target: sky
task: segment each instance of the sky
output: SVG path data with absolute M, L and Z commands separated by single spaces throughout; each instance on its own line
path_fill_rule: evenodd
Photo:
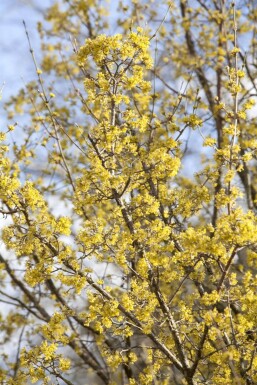
M 34 78 L 33 65 L 29 51 L 24 29 L 23 24 L 23 19 L 26 23 L 34 49 L 39 48 L 39 37 L 37 31 L 37 21 L 42 19 L 42 12 L 51 2 L 51 0 L 45 0 L 40 2 L 39 0 L 0 0 L 0 84 L 0 88 L 4 87 L 2 92 L 1 109 L 2 110 L 3 103 L 7 100 L 10 95 L 15 95 L 18 91 L 25 83 Z M 0 123 L 3 124 L 4 118 L 2 112 L 0 115 Z

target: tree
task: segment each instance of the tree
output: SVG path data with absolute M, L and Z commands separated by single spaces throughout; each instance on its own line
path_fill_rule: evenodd
M 257 62 L 256 53 L 257 6 L 254 1 L 241 1 L 238 5 L 224 0 L 157 2 L 136 1 L 115 3 L 119 10 L 108 17 L 106 4 L 97 1 L 65 0 L 60 6 L 56 2 L 46 13 L 47 25 L 38 25 L 42 40 L 43 61 L 38 66 L 26 25 L 25 30 L 37 77 L 7 103 L 8 129 L 1 133 L 1 180 L 0 191 L 2 223 L 1 281 L 0 300 L 4 305 L 1 317 L 1 384 L 20 385 L 38 382 L 42 384 L 154 384 L 253 384 L 257 382 L 256 328 L 257 207 L 256 186 L 256 132 L 255 111 Z M 18 113 L 24 113 L 20 123 L 16 123 Z

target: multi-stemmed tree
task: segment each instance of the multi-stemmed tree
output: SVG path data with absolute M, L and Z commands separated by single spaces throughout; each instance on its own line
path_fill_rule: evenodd
M 88 385 L 101 384 L 118 385 L 219 384 L 248 385 L 257 383 L 256 322 L 257 212 L 256 122 L 255 103 L 257 92 L 257 3 L 252 0 L 235 3 L 226 0 L 164 1 L 101 2 L 93 0 L 64 0 L 60 6 L 56 1 L 46 14 L 46 24 L 38 26 L 42 41 L 42 62 L 31 45 L 29 29 L 24 22 L 24 32 L 35 68 L 35 82 L 30 83 L 6 104 L 9 126 L 1 132 L 0 185 L 2 243 L 0 256 L 1 350 L 0 383 L 7 385 L 47 384 Z

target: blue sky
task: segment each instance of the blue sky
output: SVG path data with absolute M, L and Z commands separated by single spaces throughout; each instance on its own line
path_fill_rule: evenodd
M 1 104 L 2 103 L 7 100 L 10 95 L 16 94 L 19 89 L 22 88 L 24 83 L 34 78 L 33 65 L 29 51 L 22 21 L 25 20 L 28 28 L 33 46 L 36 49 L 39 45 L 39 38 L 37 32 L 37 21 L 42 18 L 40 10 L 46 8 L 51 2 L 51 0 L 44 0 L 43 2 L 38 0 L 1 0 L 0 3 L 0 64 L 0 87 L 4 82 L 5 84 L 3 91 Z M 1 113 L 1 122 L 3 118 Z M 32 6 L 34 2 L 36 6 Z

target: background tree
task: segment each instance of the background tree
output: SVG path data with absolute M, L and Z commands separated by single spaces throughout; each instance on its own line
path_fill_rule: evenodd
M 256 331 L 256 245 L 257 241 L 256 192 L 256 129 L 254 109 L 256 94 L 256 27 L 257 7 L 254 1 L 242 1 L 238 4 L 224 1 L 203 1 L 145 2 L 117 3 L 117 12 L 107 15 L 107 4 L 96 1 L 69 0 L 54 4 L 46 14 L 47 25 L 38 25 L 42 40 L 43 61 L 39 66 L 25 23 L 25 31 L 38 79 L 28 85 L 6 105 L 10 125 L 2 134 L 0 199 L 4 226 L 1 236 L 5 246 L 0 256 L 1 278 L 0 300 L 5 304 L 1 315 L 2 357 L 0 377 L 2 384 L 89 384 L 253 384 L 257 382 Z M 19 112 L 24 112 L 23 124 L 15 124 Z

